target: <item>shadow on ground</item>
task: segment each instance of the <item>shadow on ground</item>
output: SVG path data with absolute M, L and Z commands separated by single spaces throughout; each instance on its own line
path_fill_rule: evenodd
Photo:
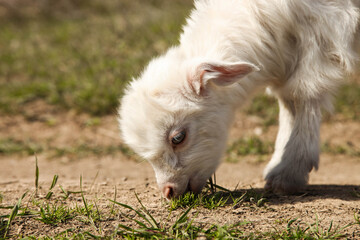
M 234 204 L 233 199 L 236 199 L 242 197 L 242 202 L 252 202 L 256 204 L 265 202 L 271 205 L 277 205 L 288 204 L 301 203 L 312 202 L 316 200 L 323 199 L 336 199 L 346 201 L 360 201 L 360 185 L 309 185 L 305 191 L 297 194 L 290 195 L 286 195 L 276 194 L 272 192 L 268 191 L 263 188 L 244 189 L 240 189 L 233 191 L 219 191 L 213 194 L 211 194 L 207 197 L 212 197 L 216 195 L 225 199 L 228 198 L 229 200 L 226 204 Z

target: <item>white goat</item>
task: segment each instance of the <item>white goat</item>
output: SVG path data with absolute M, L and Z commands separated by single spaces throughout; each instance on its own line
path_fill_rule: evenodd
M 360 0 L 200 0 L 195 2 L 195 8 L 183 29 L 179 45 L 171 48 L 164 55 L 152 60 L 139 78 L 131 82 L 122 100 L 119 122 L 125 142 L 151 163 L 155 171 L 158 184 L 166 198 L 178 196 L 187 191 L 199 192 L 216 169 L 225 150 L 228 129 L 232 122 L 235 109 L 242 105 L 252 92 L 259 87 L 267 86 L 278 99 L 280 107 L 280 125 L 274 153 L 264 172 L 266 187 L 276 191 L 291 193 L 302 189 L 307 185 L 309 171 L 318 168 L 319 156 L 319 128 L 321 117 L 321 108 L 332 110 L 331 97 L 345 74 L 353 70 L 356 58 L 355 44 L 359 42 L 359 10 Z

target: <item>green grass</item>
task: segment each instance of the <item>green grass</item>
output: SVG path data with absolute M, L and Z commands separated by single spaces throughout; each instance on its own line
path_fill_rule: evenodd
M 350 141 L 346 142 L 346 143 L 339 145 L 330 144 L 329 142 L 324 142 L 321 147 L 321 151 L 324 152 L 331 154 L 338 155 L 340 154 L 350 156 L 356 157 L 360 157 L 360 149 L 356 148 Z
M 277 101 L 275 98 L 264 94 L 260 94 L 251 100 L 251 104 L 245 109 L 245 112 L 250 115 L 255 115 L 259 117 L 263 121 L 263 125 L 266 127 L 277 124 L 278 120 L 278 116 L 279 110 L 278 106 Z
M 354 215 L 354 222 L 343 226 L 335 226 L 332 221 L 328 226 L 324 226 L 318 218 L 312 223 L 307 223 L 295 218 L 296 219 L 285 220 L 286 227 L 278 226 L 274 225 L 273 231 L 266 231 L 262 232 L 258 231 L 249 232 L 247 226 L 255 223 L 239 219 L 238 223 L 230 224 L 218 224 L 204 223 L 196 221 L 197 212 L 193 205 L 190 206 L 179 212 L 171 220 L 171 214 L 166 218 L 157 219 L 143 204 L 140 199 L 136 196 L 141 207 L 137 208 L 114 200 L 110 200 L 118 214 L 101 212 L 97 210 L 95 205 L 90 205 L 83 199 L 83 206 L 69 207 L 68 203 L 60 201 L 48 202 L 48 200 L 32 200 L 33 204 L 31 207 L 27 202 L 26 207 L 22 206 L 24 196 L 22 196 L 12 209 L 9 215 L 0 216 L 0 232 L 3 238 L 21 238 L 26 236 L 15 235 L 10 231 L 12 223 L 21 218 L 31 219 L 50 226 L 58 226 L 66 227 L 67 223 L 78 222 L 75 226 L 53 235 L 42 234 L 42 239 L 86 239 L 91 238 L 112 239 L 116 238 L 129 239 L 195 239 L 199 237 L 209 239 L 297 239 L 344 239 L 347 235 L 343 234 L 345 229 L 353 225 L 360 225 L 358 213 Z M 105 235 L 103 226 L 107 223 L 116 227 L 107 230 Z M 34 235 L 32 236 L 27 236 L 26 239 L 39 239 L 39 236 Z M 84 226 L 91 227 L 90 230 Z M 39 207 L 36 209 L 29 208 Z
M 64 156 L 67 156 L 74 159 L 77 158 L 84 158 L 90 156 L 98 156 L 113 155 L 119 153 L 121 153 L 128 157 L 128 158 L 135 159 L 137 158 L 134 152 L 126 146 L 121 144 L 120 145 L 116 145 L 100 146 L 102 145 L 93 146 L 86 144 L 81 144 L 79 145 L 70 147 L 66 147 L 60 148 L 61 147 L 50 148 L 49 150 L 53 152 L 53 154 L 51 154 L 51 158 L 56 158 Z
M 251 136 L 253 137 L 245 138 L 240 138 L 231 143 L 229 147 L 227 149 L 225 157 L 226 161 L 231 162 L 236 162 L 244 156 L 249 155 L 254 155 L 258 156 L 260 161 L 262 161 L 264 155 L 267 155 L 273 153 L 274 149 L 274 143 L 262 140 L 262 139 L 256 136 Z
M 355 222 L 355 224 L 358 224 L 360 228 L 360 209 L 358 212 L 354 214 Z
M 86 1 L 77 0 L 75 5 L 67 6 L 66 0 L 49 6 L 39 2 L 28 9 L 22 5 L 17 6 L 16 14 L 8 10 L 6 16 L 0 16 L 0 53 L 0 74 L 3 79 L 0 83 L 0 111 L 7 113 L 19 113 L 23 111 L 27 103 L 40 99 L 52 104 L 68 109 L 76 109 L 80 112 L 85 112 L 95 115 L 114 114 L 124 87 L 131 78 L 139 73 L 152 56 L 160 54 L 170 45 L 176 43 L 184 17 L 188 12 L 191 6 L 191 1 L 175 0 L 170 3 L 166 1 L 134 1 L 130 0 L 116 1 L 107 0 L 103 1 L 98 0 Z
M 356 121 L 360 120 L 360 89 L 359 80 L 358 83 L 352 83 L 345 85 L 340 89 L 335 102 L 335 112 L 341 113 L 344 117 L 346 119 L 354 120 Z
M 188 217 L 189 212 L 192 210 L 193 206 L 191 206 L 178 216 L 173 224 L 157 221 L 142 204 L 140 200 L 139 201 L 142 207 L 139 211 L 130 206 L 116 202 L 115 203 L 133 212 L 140 219 L 128 218 L 133 221 L 139 226 L 132 228 L 119 223 L 118 228 L 120 229 L 116 231 L 119 236 L 126 239 L 170 239 L 194 239 L 201 237 L 209 239 L 214 239 L 235 238 L 242 235 L 242 231 L 236 229 L 236 227 L 248 224 L 245 220 L 234 225 L 214 225 L 206 226 L 203 224 L 196 224 L 193 220 Z
M 343 232 L 349 227 L 360 224 L 358 212 L 354 214 L 354 222 L 343 226 L 336 226 L 331 222 L 329 226 L 324 226 L 318 218 L 312 223 L 306 223 L 297 218 L 288 220 L 279 219 L 271 231 L 249 231 L 248 226 L 256 227 L 254 223 L 241 219 L 233 224 L 205 223 L 197 220 L 197 216 L 205 205 L 199 206 L 196 201 L 177 211 L 170 211 L 168 217 L 162 217 L 154 216 L 152 211 L 146 208 L 139 197 L 135 194 L 139 207 L 135 207 L 116 201 L 116 198 L 107 200 L 112 204 L 101 210 L 97 207 L 97 200 L 88 201 L 85 197 L 82 188 L 82 180 L 80 180 L 80 190 L 77 194 L 81 195 L 80 203 L 75 197 L 72 201 L 57 197 L 50 199 L 42 198 L 32 194 L 25 202 L 25 194 L 21 196 L 15 206 L 1 206 L 0 208 L 10 210 L 9 214 L 0 216 L 0 237 L 5 238 L 19 239 L 25 237 L 25 239 L 39 239 L 39 235 L 19 235 L 11 231 L 13 224 L 22 222 L 26 228 L 26 224 L 36 224 L 36 220 L 51 228 L 58 226 L 65 230 L 55 234 L 42 233 L 40 239 L 114 239 L 118 238 L 125 239 L 194 239 L 198 238 L 215 239 L 342 239 L 348 237 Z M 243 195 L 236 205 L 232 204 L 232 208 L 239 207 L 239 203 L 244 200 L 255 203 L 262 196 L 254 191 Z M 214 198 L 214 202 L 222 203 L 222 199 Z M 286 227 L 282 227 L 282 223 L 286 223 Z M 217 206 L 221 209 L 225 206 Z
M 237 162 L 241 160 L 245 156 L 257 156 L 257 162 L 262 162 L 267 160 L 268 156 L 273 153 L 274 149 L 274 143 L 262 139 L 256 136 L 245 138 L 240 138 L 231 143 L 227 149 L 225 157 L 225 160 L 229 162 Z M 344 155 L 354 157 L 360 157 L 360 150 L 354 144 L 349 141 L 342 144 L 331 144 L 327 142 L 322 143 L 321 148 L 322 153 L 326 153 L 336 155 Z
M 0 233 L 2 233 L 2 237 L 6 239 L 9 233 L 10 227 L 15 218 L 18 214 L 19 210 L 21 206 L 22 201 L 26 195 L 28 193 L 24 193 L 19 199 L 17 203 L 12 207 L 12 210 L 10 214 L 6 216 L 7 220 L 6 222 L 3 218 L 2 216 L 1 219 L 2 217 L 1 221 L 2 225 L 0 229 Z
M 5 139 L 0 138 L 0 155 L 19 154 L 28 155 L 32 155 L 35 153 L 39 153 L 43 151 L 43 147 L 40 145 L 31 141 L 27 140 L 16 140 L 12 138 L 3 138 Z
M 69 220 L 74 218 L 75 216 L 75 209 L 72 209 L 65 205 L 62 205 L 54 203 L 41 203 L 43 204 L 39 206 L 39 217 L 36 219 L 46 224 L 53 225 L 57 225 L 61 223 L 64 223 Z
M 282 230 L 275 229 L 274 232 L 263 233 L 262 236 L 271 239 L 306 239 L 310 240 L 315 239 L 344 239 L 347 237 L 343 234 L 343 230 L 344 230 L 354 224 L 349 224 L 341 227 L 339 226 L 334 226 L 332 220 L 329 226 L 325 228 L 320 226 L 320 221 L 316 215 L 316 221 L 311 224 L 301 222 L 296 219 L 292 219 L 287 222 L 286 230 L 280 229 Z
M 133 151 L 124 144 L 110 145 L 96 145 L 84 143 L 77 144 L 70 147 L 59 147 L 50 145 L 49 142 L 42 142 L 42 143 L 31 140 L 24 140 L 14 139 L 10 137 L 6 138 L 0 138 L 0 155 L 16 155 L 31 156 L 35 154 L 39 154 L 45 152 L 49 153 L 49 158 L 57 158 L 65 156 L 69 157 L 71 159 L 85 158 L 91 156 L 97 156 L 114 155 L 120 153 L 124 155 L 128 158 L 138 160 L 138 158 Z
M 169 203 L 169 210 L 172 211 L 178 209 L 185 209 L 189 207 L 196 208 L 203 208 L 212 210 L 226 206 L 230 206 L 235 209 L 241 206 L 247 205 L 253 207 L 260 207 L 264 206 L 265 202 L 268 201 L 264 197 L 264 192 L 260 192 L 253 189 L 244 192 L 242 191 L 231 191 L 227 189 L 212 183 L 208 182 L 207 186 L 204 189 L 200 194 L 196 194 L 189 192 L 177 198 L 173 199 Z

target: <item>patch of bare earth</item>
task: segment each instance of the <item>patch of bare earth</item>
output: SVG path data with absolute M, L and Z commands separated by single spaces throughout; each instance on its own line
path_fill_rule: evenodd
M 0 120 L 0 139 L 10 138 L 33 143 L 43 146 L 43 150 L 37 155 L 40 172 L 40 196 L 45 196 L 55 173 L 60 176 L 53 196 L 62 196 L 59 186 L 68 191 L 80 191 L 80 176 L 82 176 L 85 197 L 91 203 L 96 203 L 101 212 L 110 212 L 112 199 L 136 207 L 140 206 L 134 195 L 135 191 L 143 203 L 158 221 L 170 221 L 184 210 L 175 210 L 169 219 L 169 210 L 157 187 L 152 169 L 148 163 L 129 159 L 120 151 L 106 152 L 102 155 L 86 153 L 82 155 L 64 154 L 58 157 L 54 152 L 55 148 L 69 149 L 74 146 L 84 145 L 105 148 L 122 144 L 120 139 L 115 115 L 101 118 L 96 124 L 89 124 L 93 119 L 87 115 L 59 112 L 40 102 L 31 106 L 28 111 L 22 115 L 10 116 L 2 116 Z M 318 220 L 323 228 L 328 228 L 332 221 L 334 226 L 343 226 L 354 222 L 354 214 L 360 212 L 360 159 L 355 156 L 336 154 L 321 154 L 320 170 L 311 173 L 310 184 L 304 193 L 293 196 L 282 196 L 265 193 L 266 202 L 264 206 L 258 207 L 246 204 L 235 207 L 227 206 L 212 210 L 200 208 L 193 209 L 190 214 L 196 222 L 225 225 L 243 221 L 250 221 L 243 229 L 248 232 L 271 231 L 275 229 L 286 229 L 287 222 L 295 218 L 299 224 L 312 224 Z M 23 200 L 23 204 L 29 203 L 35 188 L 35 156 L 24 154 L 3 155 L 0 158 L 0 193 L 4 196 L 0 206 L 13 206 L 24 192 L 29 191 L 28 196 Z M 257 157 L 245 156 L 236 163 L 223 163 L 216 172 L 217 184 L 236 191 L 240 194 L 251 188 L 264 194 L 262 172 L 266 162 L 257 161 Z M 36 235 L 54 235 L 72 227 L 76 231 L 92 230 L 92 225 L 73 220 L 54 226 L 42 223 L 34 218 L 16 218 L 11 229 L 11 234 Z M 339 144 L 349 141 L 360 150 L 360 130 L 359 123 L 350 121 L 346 122 L 326 122 L 321 129 L 323 141 Z M 258 134 L 260 138 L 273 141 L 276 135 L 277 127 L 263 128 L 259 119 L 239 113 L 230 134 L 230 139 Z M 100 223 L 103 230 L 102 235 L 111 234 L 119 223 L 132 225 L 131 221 L 121 217 L 104 219 Z M 360 239 L 359 225 L 353 225 L 344 230 L 348 238 Z M 66 200 L 61 200 L 70 205 L 82 204 L 82 197 L 78 194 L 73 194 Z M 9 214 L 10 209 L 0 209 L 0 215 Z M 118 211 L 127 211 L 117 206 Z M 115 187 L 117 192 L 115 197 Z

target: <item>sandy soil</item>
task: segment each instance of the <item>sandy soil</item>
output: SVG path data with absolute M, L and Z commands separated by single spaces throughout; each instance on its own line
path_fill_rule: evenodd
M 67 155 L 56 158 L 51 150 L 56 147 L 66 148 L 76 145 L 86 144 L 90 146 L 110 146 L 122 143 L 118 135 L 117 123 L 114 116 L 103 117 L 96 125 L 87 124 L 92 121 L 89 116 L 72 113 L 63 113 L 41 103 L 34 103 L 24 115 L 12 116 L 2 116 L 0 124 L 0 137 L 4 139 L 10 137 L 16 140 L 24 140 L 44 146 L 45 150 L 37 156 L 40 173 L 40 193 L 45 195 L 55 173 L 59 175 L 58 184 L 67 190 L 79 190 L 79 179 L 81 174 L 87 199 L 95 199 L 101 208 L 108 211 L 110 205 L 108 199 L 114 199 L 115 186 L 117 190 L 116 200 L 134 206 L 139 206 L 134 193 L 138 194 L 143 203 L 154 215 L 157 219 L 165 219 L 169 213 L 164 200 L 158 191 L 152 169 L 148 163 L 129 159 L 120 153 L 102 155 L 86 155 L 82 157 Z M 221 224 L 230 224 L 243 220 L 252 221 L 245 228 L 250 232 L 269 231 L 286 226 L 287 221 L 297 218 L 299 222 L 311 224 L 318 218 L 324 228 L 329 227 L 331 220 L 335 226 L 342 226 L 354 222 L 354 213 L 360 214 L 360 159 L 354 156 L 322 154 L 319 172 L 311 172 L 310 185 L 304 193 L 293 196 L 282 196 L 265 193 L 267 201 L 264 207 L 245 205 L 235 208 L 228 206 L 214 210 L 200 209 L 193 209 L 190 215 L 195 217 L 196 221 Z M 34 191 L 35 171 L 35 157 L 23 154 L 17 155 L 0 155 L 0 192 L 3 196 L 1 206 L 13 205 L 26 190 Z M 262 172 L 266 162 L 258 161 L 256 157 L 246 156 L 237 163 L 223 163 L 216 173 L 217 184 L 240 194 L 251 188 L 264 194 Z M 333 121 L 322 124 L 322 140 L 336 144 L 350 141 L 355 148 L 360 149 L 360 127 L 358 122 L 347 122 Z M 230 139 L 257 134 L 263 139 L 274 141 L 277 127 L 271 127 L 266 130 L 262 128 L 261 121 L 255 117 L 246 117 L 239 112 L 230 135 Z M 61 232 L 69 226 L 60 226 L 52 227 L 27 218 L 17 221 L 11 230 L 15 233 L 41 235 Z M 360 239 L 360 230 L 358 225 L 347 228 L 348 238 Z M 116 225 L 116 219 L 105 222 L 103 228 L 111 233 Z M 0 215 L 5 214 L 6 210 L 0 210 Z M 54 192 L 60 193 L 59 187 Z M 74 196 L 75 200 L 81 196 Z M 270 155 L 263 158 L 269 159 Z

